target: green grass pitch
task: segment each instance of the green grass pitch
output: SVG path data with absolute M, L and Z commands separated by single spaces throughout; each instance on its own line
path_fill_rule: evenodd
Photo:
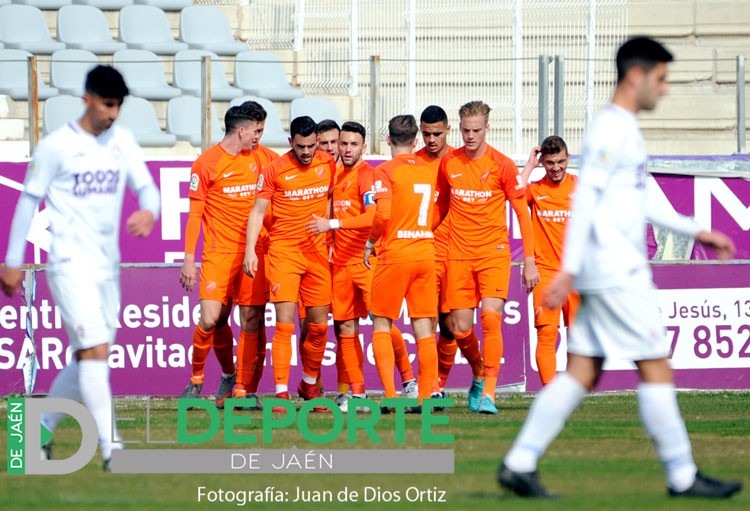
M 242 509 L 287 511 L 296 509 L 449 510 L 641 510 L 750 510 L 750 488 L 727 501 L 677 500 L 667 498 L 662 470 L 639 423 L 635 395 L 626 393 L 591 396 L 571 417 L 562 435 L 553 443 L 538 468 L 547 488 L 562 495 L 561 500 L 546 502 L 524 500 L 500 491 L 495 481 L 495 470 L 518 430 L 532 400 L 524 395 L 504 395 L 498 398 L 499 416 L 484 416 L 467 412 L 465 396 L 456 396 L 448 426 L 435 428 L 437 432 L 454 435 L 455 473 L 446 475 L 386 475 L 254 474 L 250 473 L 194 475 L 148 474 L 102 474 L 98 455 L 82 470 L 66 476 L 10 476 L 5 472 L 7 448 L 1 448 L 0 508 L 15 510 L 187 510 Z M 679 402 L 692 440 L 694 456 L 701 469 L 710 476 L 750 481 L 750 392 L 721 392 L 717 393 L 680 393 Z M 345 438 L 322 446 L 307 444 L 296 429 L 275 432 L 273 444 L 226 445 L 220 433 L 210 442 L 199 446 L 159 444 L 137 445 L 133 448 L 283 449 L 293 446 L 315 449 L 370 448 L 450 448 L 450 445 L 420 445 L 420 417 L 407 415 L 406 444 L 394 444 L 393 416 L 385 416 L 377 429 L 384 442 L 377 446 L 364 439 L 357 445 L 346 444 Z M 346 488 L 362 492 L 365 487 L 380 489 L 382 499 L 364 502 L 288 503 L 276 503 L 198 502 L 198 488 L 202 486 L 209 490 L 260 490 L 270 487 L 295 495 L 297 491 L 339 492 Z M 176 439 L 176 400 L 151 400 L 150 436 L 152 440 Z M 117 416 L 135 419 L 118 423 L 124 438 L 145 438 L 144 400 L 126 399 L 117 401 Z M 69 457 L 76 449 L 81 435 L 76 424 L 71 420 L 62 422 L 55 435 L 55 455 Z M 432 491 L 433 496 L 446 502 L 417 501 L 408 503 L 405 492 L 411 487 Z M 311 423 L 313 429 L 324 431 L 332 419 L 316 416 Z M 6 412 L 3 401 L 0 412 L 0 427 L 5 446 Z M 204 415 L 192 415 L 196 430 L 205 426 Z M 385 502 L 388 492 L 400 494 L 400 502 Z M 260 422 L 259 412 L 248 412 Z M 260 430 L 259 423 L 248 428 Z

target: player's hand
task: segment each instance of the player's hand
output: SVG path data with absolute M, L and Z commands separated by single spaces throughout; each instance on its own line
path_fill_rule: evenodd
M 523 268 L 522 280 L 524 285 L 529 292 L 539 283 L 540 278 L 539 273 L 536 267 L 535 262 L 533 256 L 525 260 Z
M 528 159 L 526 165 L 533 169 L 539 166 L 541 162 L 541 147 L 536 145 L 532 150 Z
M 126 223 L 127 232 L 132 235 L 138 237 L 144 237 L 149 235 L 154 225 L 155 221 L 153 213 L 148 210 L 140 210 L 131 214 Z
M 14 268 L 6 267 L 0 275 L 0 282 L 2 286 L 2 291 L 6 296 L 11 297 L 19 291 L 23 278 L 23 271 L 19 268 Z
M 192 291 L 196 281 L 196 266 L 194 260 L 194 254 L 186 254 L 180 273 L 180 285 L 187 291 Z
M 733 258 L 735 251 L 735 246 L 731 238 L 718 231 L 700 231 L 696 238 L 699 242 L 713 250 L 719 260 L 728 260 Z
M 369 269 L 371 268 L 371 264 L 370 260 L 371 256 L 375 255 L 375 252 L 374 247 L 368 247 L 366 244 L 364 251 L 364 265 Z
M 258 270 L 258 265 L 259 263 L 257 255 L 254 251 L 246 251 L 245 257 L 243 263 L 243 267 L 244 271 L 249 277 L 254 278 Z
M 312 214 L 314 220 L 310 220 L 306 225 L 306 232 L 311 235 L 317 235 L 326 232 L 330 230 L 330 224 L 329 219 Z
M 545 291 L 543 299 L 543 305 L 548 308 L 553 309 L 561 307 L 566 300 L 573 288 L 574 276 L 564 272 L 559 272 L 552 281 Z

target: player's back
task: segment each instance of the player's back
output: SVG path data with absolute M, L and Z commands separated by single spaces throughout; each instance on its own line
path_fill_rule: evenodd
M 434 210 L 434 196 L 437 177 L 435 170 L 411 154 L 399 155 L 377 167 L 375 173 L 376 200 L 383 198 L 392 200 L 391 218 L 381 239 L 382 244 L 378 257 L 379 262 L 386 263 L 426 260 L 434 260 L 434 250 L 432 226 L 432 218 Z

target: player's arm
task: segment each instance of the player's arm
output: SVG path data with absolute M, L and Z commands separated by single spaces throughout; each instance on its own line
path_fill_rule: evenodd
M 263 225 L 264 217 L 270 201 L 256 196 L 255 202 L 248 218 L 246 236 L 246 240 L 245 255 L 243 263 L 243 267 L 246 274 L 254 278 L 258 268 L 258 259 L 255 248 Z
M 530 290 L 534 288 L 539 282 L 539 274 L 535 262 L 534 251 L 533 230 L 525 194 L 515 198 L 510 201 L 518 219 L 520 228 L 524 252 L 524 265 L 522 279 L 526 288 Z
M 200 199 L 191 198 L 188 217 L 185 232 L 185 250 L 183 262 L 180 273 L 180 283 L 183 288 L 188 291 L 192 291 L 195 285 L 197 272 L 195 261 L 195 253 L 197 244 L 200 234 L 202 219 L 205 207 L 205 201 Z
M 448 213 L 450 202 L 450 185 L 446 177 L 446 172 L 445 159 L 443 159 L 440 164 L 437 177 L 436 186 L 436 202 L 433 217 L 432 231 L 436 230 Z
M 370 258 L 374 253 L 374 247 L 377 242 L 382 236 L 391 218 L 392 206 L 392 199 L 381 198 L 377 200 L 376 210 L 373 221 L 367 241 L 365 245 L 364 258 L 364 263 L 367 268 L 370 268 Z
M 701 230 L 698 224 L 691 218 L 676 213 L 657 193 L 657 185 L 653 179 L 648 179 L 646 185 L 646 217 L 648 221 L 670 230 L 696 238 L 696 240 L 714 250 L 718 258 L 724 260 L 733 258 L 735 245 L 730 238 L 720 232 Z
M 534 169 L 540 165 L 541 161 L 541 146 L 537 146 L 532 149 L 528 160 L 521 173 L 521 184 L 525 187 L 528 183 L 529 178 Z
M 20 288 L 23 277 L 21 268 L 26 246 L 26 240 L 32 220 L 41 199 L 23 191 L 19 199 L 10 228 L 10 234 L 5 261 L 5 267 L 0 278 L 3 292 L 9 297 L 15 294 Z

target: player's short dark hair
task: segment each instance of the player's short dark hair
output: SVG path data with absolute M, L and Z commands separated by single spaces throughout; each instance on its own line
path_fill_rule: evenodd
M 435 105 L 431 105 L 426 107 L 421 114 L 420 123 L 430 124 L 442 122 L 448 124 L 448 119 L 447 114 L 444 109 L 439 106 Z
M 290 124 L 290 135 L 293 139 L 298 134 L 304 137 L 317 133 L 316 130 L 317 125 L 311 117 L 307 116 L 301 116 L 292 120 Z
M 366 140 L 366 131 L 365 127 L 361 124 L 357 122 L 353 121 L 347 121 L 342 124 L 340 132 L 351 132 L 360 134 L 363 140 Z
M 85 82 L 85 91 L 90 94 L 96 95 L 103 98 L 123 100 L 130 92 L 120 72 L 111 66 L 102 65 L 98 65 L 88 72 Z
M 265 121 L 267 117 L 267 112 L 262 105 L 255 101 L 250 100 L 243 102 L 240 106 L 247 111 L 246 112 L 249 119 L 253 121 L 260 122 Z
M 324 120 L 320 121 L 317 125 L 315 130 L 316 134 L 327 132 L 335 129 L 339 133 L 341 129 L 336 121 L 329 119 Z
M 627 72 L 634 67 L 639 67 L 648 73 L 657 63 L 668 63 L 674 60 L 673 55 L 661 44 L 653 39 L 643 36 L 637 36 L 629 39 L 621 45 L 617 52 L 616 58 L 617 76 L 618 83 L 623 80 Z
M 416 138 L 419 129 L 415 117 L 409 114 L 407 115 L 399 115 L 392 118 L 389 122 L 388 128 L 389 130 L 389 135 L 392 145 L 397 146 L 406 146 L 412 144 Z
M 546 137 L 541 145 L 541 154 L 543 155 L 558 154 L 564 151 L 568 155 L 568 150 L 567 146 L 565 142 L 561 137 L 554 135 Z

